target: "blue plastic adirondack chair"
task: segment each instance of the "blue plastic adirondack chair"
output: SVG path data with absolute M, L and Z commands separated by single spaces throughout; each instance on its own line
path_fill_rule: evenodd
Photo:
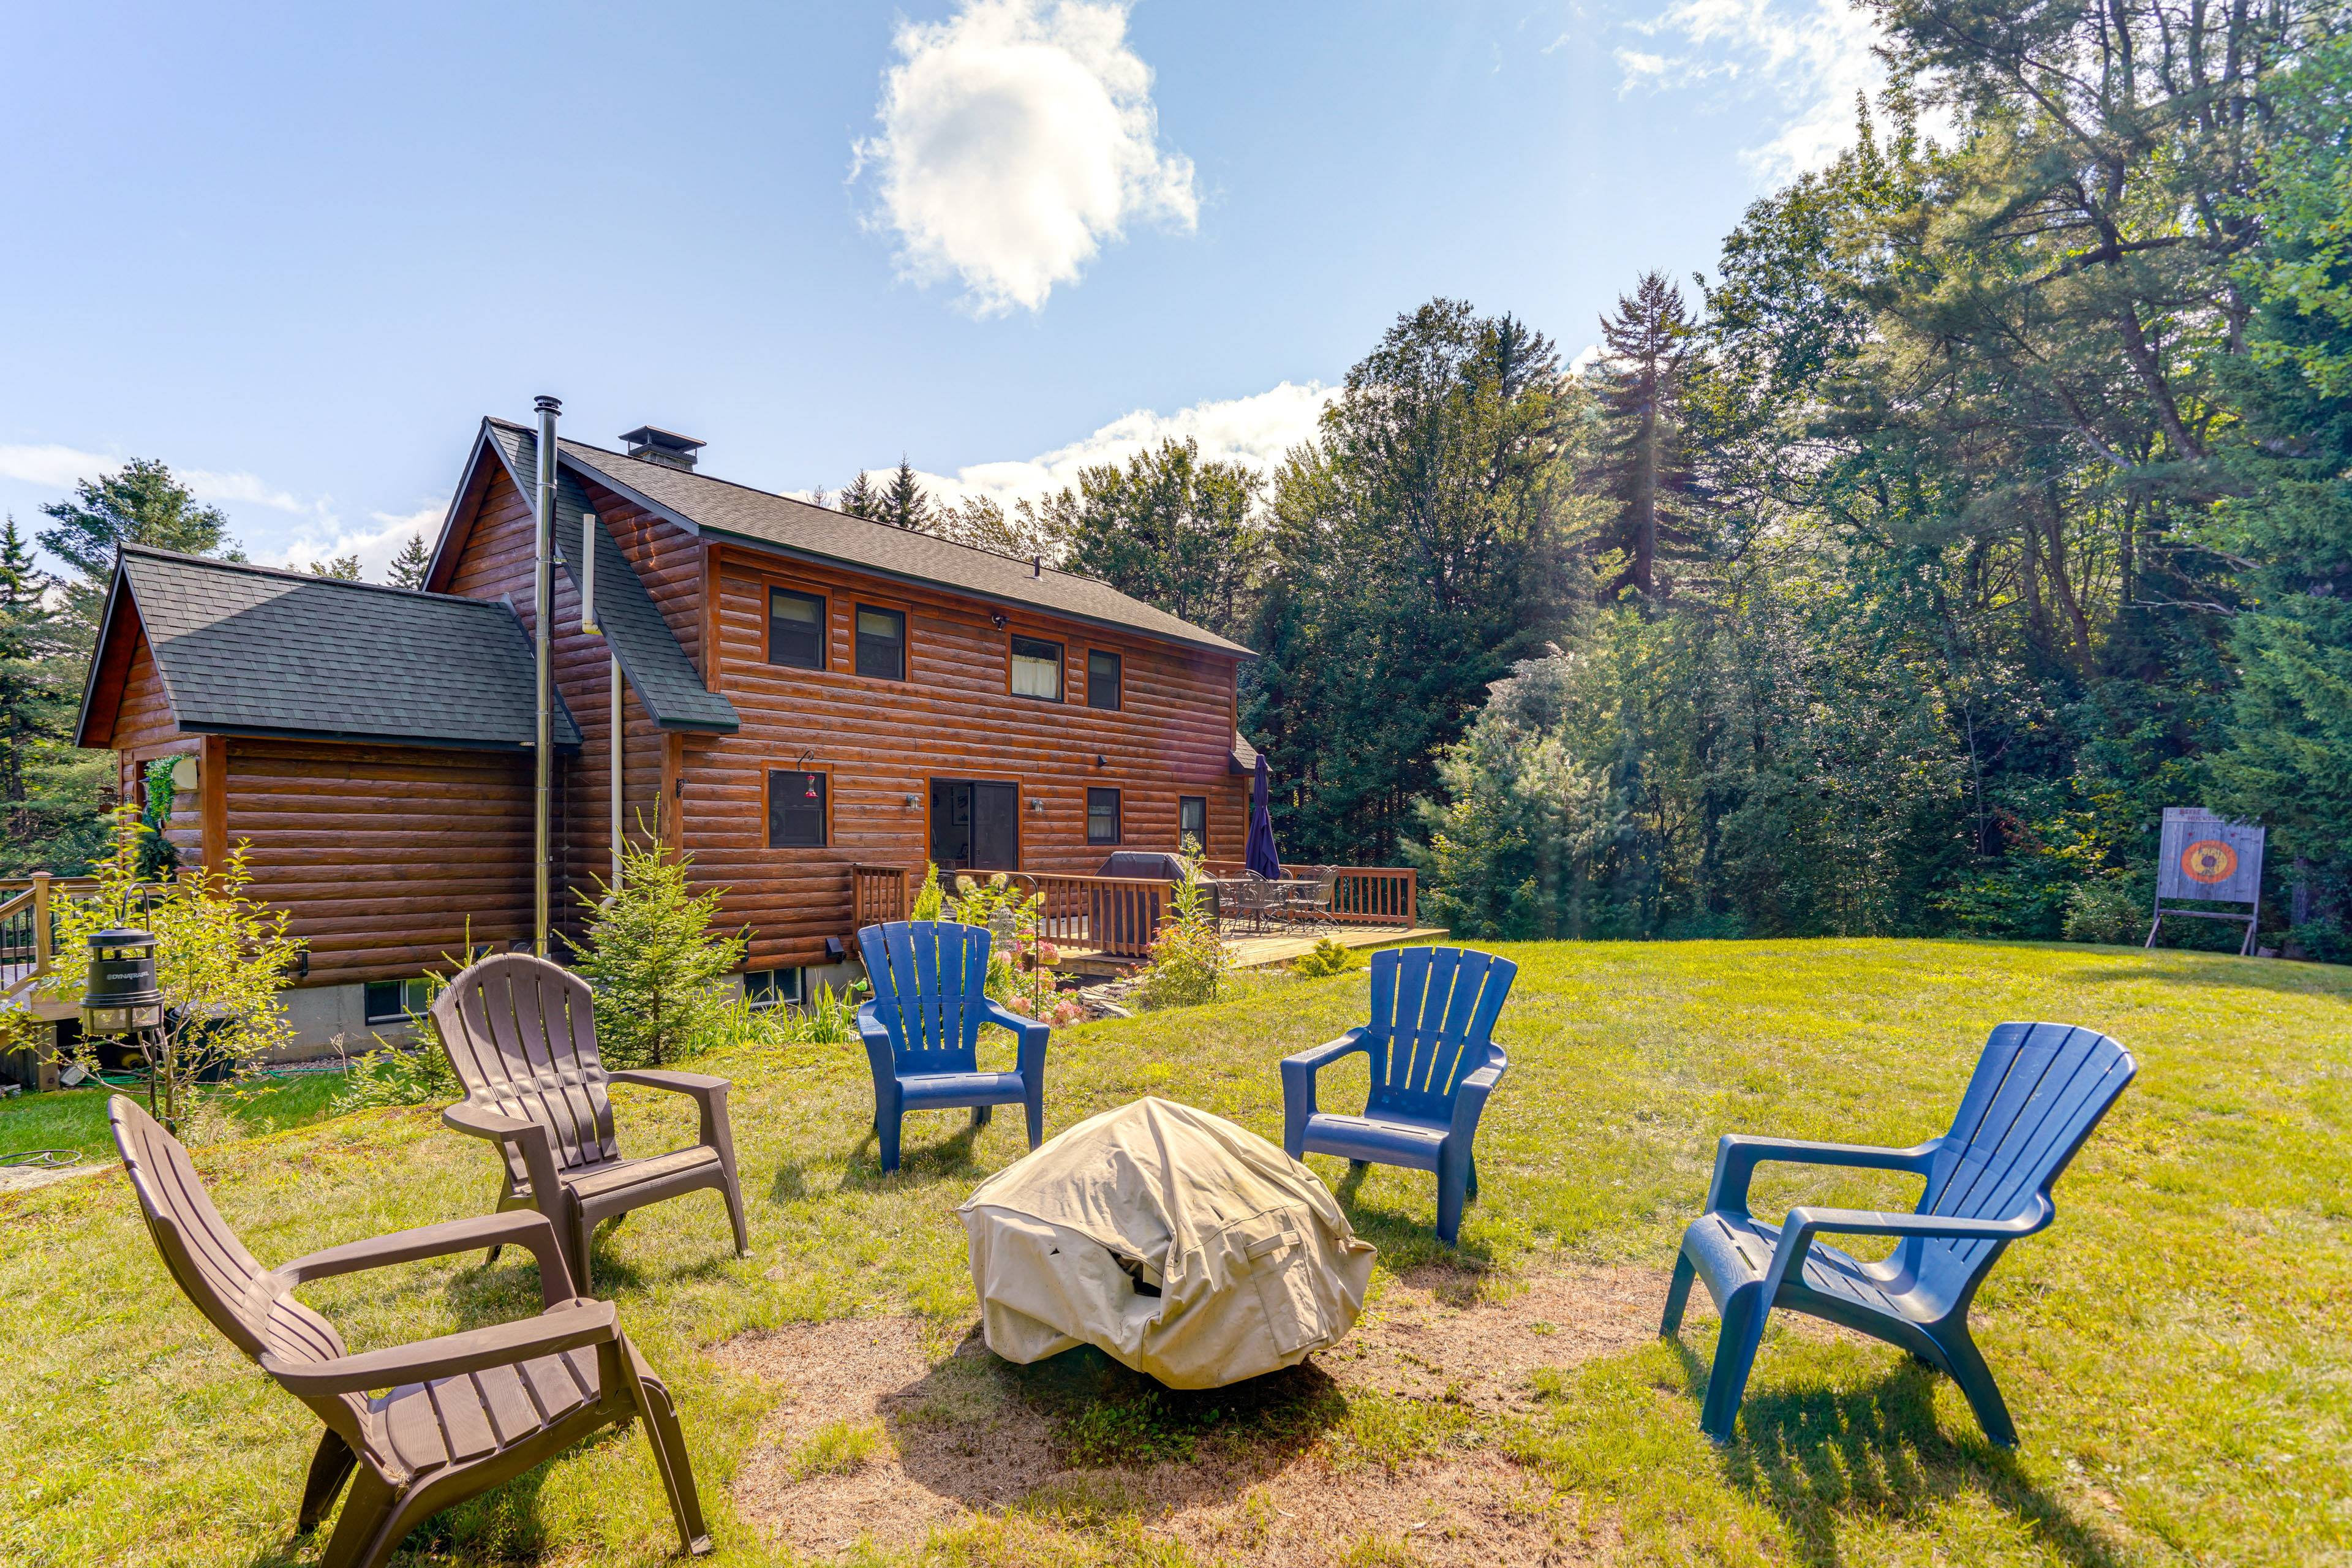
M 1436 1233 L 1448 1246 L 1456 1243 L 1464 1204 L 1478 1193 L 1472 1142 L 1486 1102 L 1507 1067 L 1507 1058 L 1490 1037 L 1518 967 L 1509 961 L 1459 948 L 1419 947 L 1375 952 L 1370 969 L 1371 1022 L 1322 1047 L 1284 1060 L 1285 1149 L 1295 1159 L 1310 1151 L 1344 1156 L 1359 1166 L 1374 1162 L 1437 1173 L 1439 1192 Z M 1361 1117 L 1321 1112 L 1316 1100 L 1316 1075 L 1324 1068 L 1358 1050 L 1369 1055 L 1371 1089 Z
M 971 1107 L 974 1126 L 985 1125 L 994 1104 L 1025 1105 L 1030 1148 L 1042 1142 L 1044 1069 L 1049 1026 L 1013 1012 L 983 994 L 992 939 L 987 928 L 947 922 L 892 922 L 864 928 L 857 933 L 874 997 L 859 1009 L 858 1023 L 874 1077 L 880 1167 L 886 1173 L 899 1165 L 900 1119 L 907 1110 Z M 981 1072 L 976 1062 L 977 1033 L 983 1023 L 1001 1025 L 1019 1037 L 1015 1071 Z
M 1717 1442 L 1728 1442 L 1769 1311 L 1778 1306 L 1829 1320 L 1901 1348 L 1955 1379 L 1991 1441 L 2014 1447 L 2017 1433 L 1994 1379 L 1969 1331 L 1967 1317 L 1974 1294 L 2009 1242 L 2042 1230 L 2055 1218 L 2051 1186 L 2137 1071 L 2134 1058 L 2116 1041 L 2086 1028 L 2047 1023 L 2008 1023 L 1994 1028 L 1948 1134 L 1906 1150 L 1727 1135 L 1721 1138 L 1706 1214 L 1687 1228 L 1669 1292 L 1660 1332 L 1677 1332 L 1695 1274 L 1705 1280 L 1723 1319 L 1701 1416 L 1702 1430 Z M 1922 1199 L 1913 1214 L 1793 1207 L 1780 1226 L 1753 1219 L 1747 1208 L 1748 1189 L 1756 1165 L 1769 1161 L 1908 1171 L 1927 1178 Z M 1822 1234 L 1900 1237 L 1883 1262 L 1864 1263 L 1813 1239 Z

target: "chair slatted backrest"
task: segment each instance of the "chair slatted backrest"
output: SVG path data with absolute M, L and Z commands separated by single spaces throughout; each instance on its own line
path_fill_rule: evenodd
M 145 1111 L 126 1097 L 115 1096 L 109 1103 L 110 1126 L 151 1235 L 176 1283 L 201 1312 L 247 1357 L 257 1361 L 266 1352 L 291 1363 L 334 1362 L 347 1352 L 336 1331 L 323 1317 L 289 1295 L 242 1245 L 217 1211 L 181 1144 Z M 348 1437 L 357 1437 L 366 1419 L 365 1402 L 359 1395 L 332 1395 L 305 1400 Z
M 877 1016 L 888 1031 L 898 1072 L 909 1075 L 974 1071 L 992 937 L 988 928 L 944 921 L 899 921 L 862 928 L 858 934 Z
M 592 992 L 584 981 L 550 962 L 525 953 L 487 957 L 462 971 L 434 1002 L 431 1012 L 452 1067 L 467 1091 L 467 1103 L 510 1117 L 530 1120 L 548 1129 L 559 1167 L 569 1170 L 620 1157 L 604 1073 L 596 1047 Z M 509 1163 L 518 1180 L 528 1179 L 519 1155 L 509 1149 Z
M 1424 1118 L 1448 1116 L 1459 1080 L 1483 1067 L 1506 1059 L 1491 1036 L 1518 967 L 1512 962 L 1477 952 L 1444 946 L 1380 950 L 1372 955 L 1370 975 L 1371 1113 L 1387 1110 Z
M 1931 1165 L 1917 1213 L 2001 1221 L 2027 1213 L 2039 1194 L 2045 1194 L 2137 1072 L 2136 1060 L 2119 1042 L 2088 1028 L 2048 1023 L 2007 1023 L 1993 1029 L 1946 1139 Z M 1956 1291 L 1999 1254 L 1995 1242 L 1921 1240 L 1911 1266 L 1929 1287 Z

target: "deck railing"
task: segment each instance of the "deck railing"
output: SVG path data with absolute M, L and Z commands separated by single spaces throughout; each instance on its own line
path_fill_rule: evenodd
M 853 931 L 879 922 L 906 920 L 909 907 L 908 870 L 905 867 L 854 863 L 850 867 L 852 883 Z
M 1320 918 L 1339 923 L 1414 926 L 1417 919 L 1417 870 L 1402 868 L 1339 867 L 1328 902 L 1319 912 Z M 1221 879 L 1244 876 L 1246 866 L 1241 861 L 1209 861 L 1202 863 L 1208 874 Z M 1314 881 L 1326 868 L 1302 864 L 1284 866 L 1285 877 L 1297 881 Z
M 1040 899 L 1040 931 L 1043 939 L 1058 946 L 1090 950 L 1108 956 L 1139 958 L 1147 956 L 1161 925 L 1171 912 L 1174 884 L 1166 880 L 1029 873 L 1023 879 L 1034 882 Z
M 93 879 L 57 878 L 43 871 L 27 878 L 0 879 L 0 1009 L 23 1007 L 31 1000 L 35 984 L 53 971 L 58 902 L 91 893 L 99 886 Z

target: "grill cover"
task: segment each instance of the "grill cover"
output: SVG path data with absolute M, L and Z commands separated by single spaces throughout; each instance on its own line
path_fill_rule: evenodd
M 1011 1362 L 1028 1363 L 1086 1342 L 1174 1388 L 1213 1388 L 1279 1369 L 1338 1342 L 1356 1322 L 1370 1279 L 1375 1248 L 1358 1238 L 1318 1176 L 1271 1143 L 1214 1115 L 1154 1097 L 1083 1121 L 979 1186 L 959 1211 L 968 1231 L 971 1266 L 989 1347 Z

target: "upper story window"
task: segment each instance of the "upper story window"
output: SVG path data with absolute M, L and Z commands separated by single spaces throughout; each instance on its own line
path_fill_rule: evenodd
M 1087 703 L 1091 708 L 1115 710 L 1121 707 L 1122 658 L 1117 652 L 1096 649 L 1088 652 L 1087 672 Z
M 772 848 L 824 847 L 826 843 L 826 810 L 829 778 L 824 773 L 776 769 L 768 773 L 768 846 Z
M 769 641 L 767 659 L 771 664 L 814 669 L 825 668 L 825 628 L 826 601 L 823 596 L 772 587 L 769 596 Z
M 856 609 L 856 675 L 896 680 L 906 679 L 906 616 L 901 611 L 860 605 Z
M 1061 644 L 1014 636 L 1011 640 L 1011 690 L 1015 695 L 1054 701 L 1064 700 L 1062 668 L 1064 651 Z

